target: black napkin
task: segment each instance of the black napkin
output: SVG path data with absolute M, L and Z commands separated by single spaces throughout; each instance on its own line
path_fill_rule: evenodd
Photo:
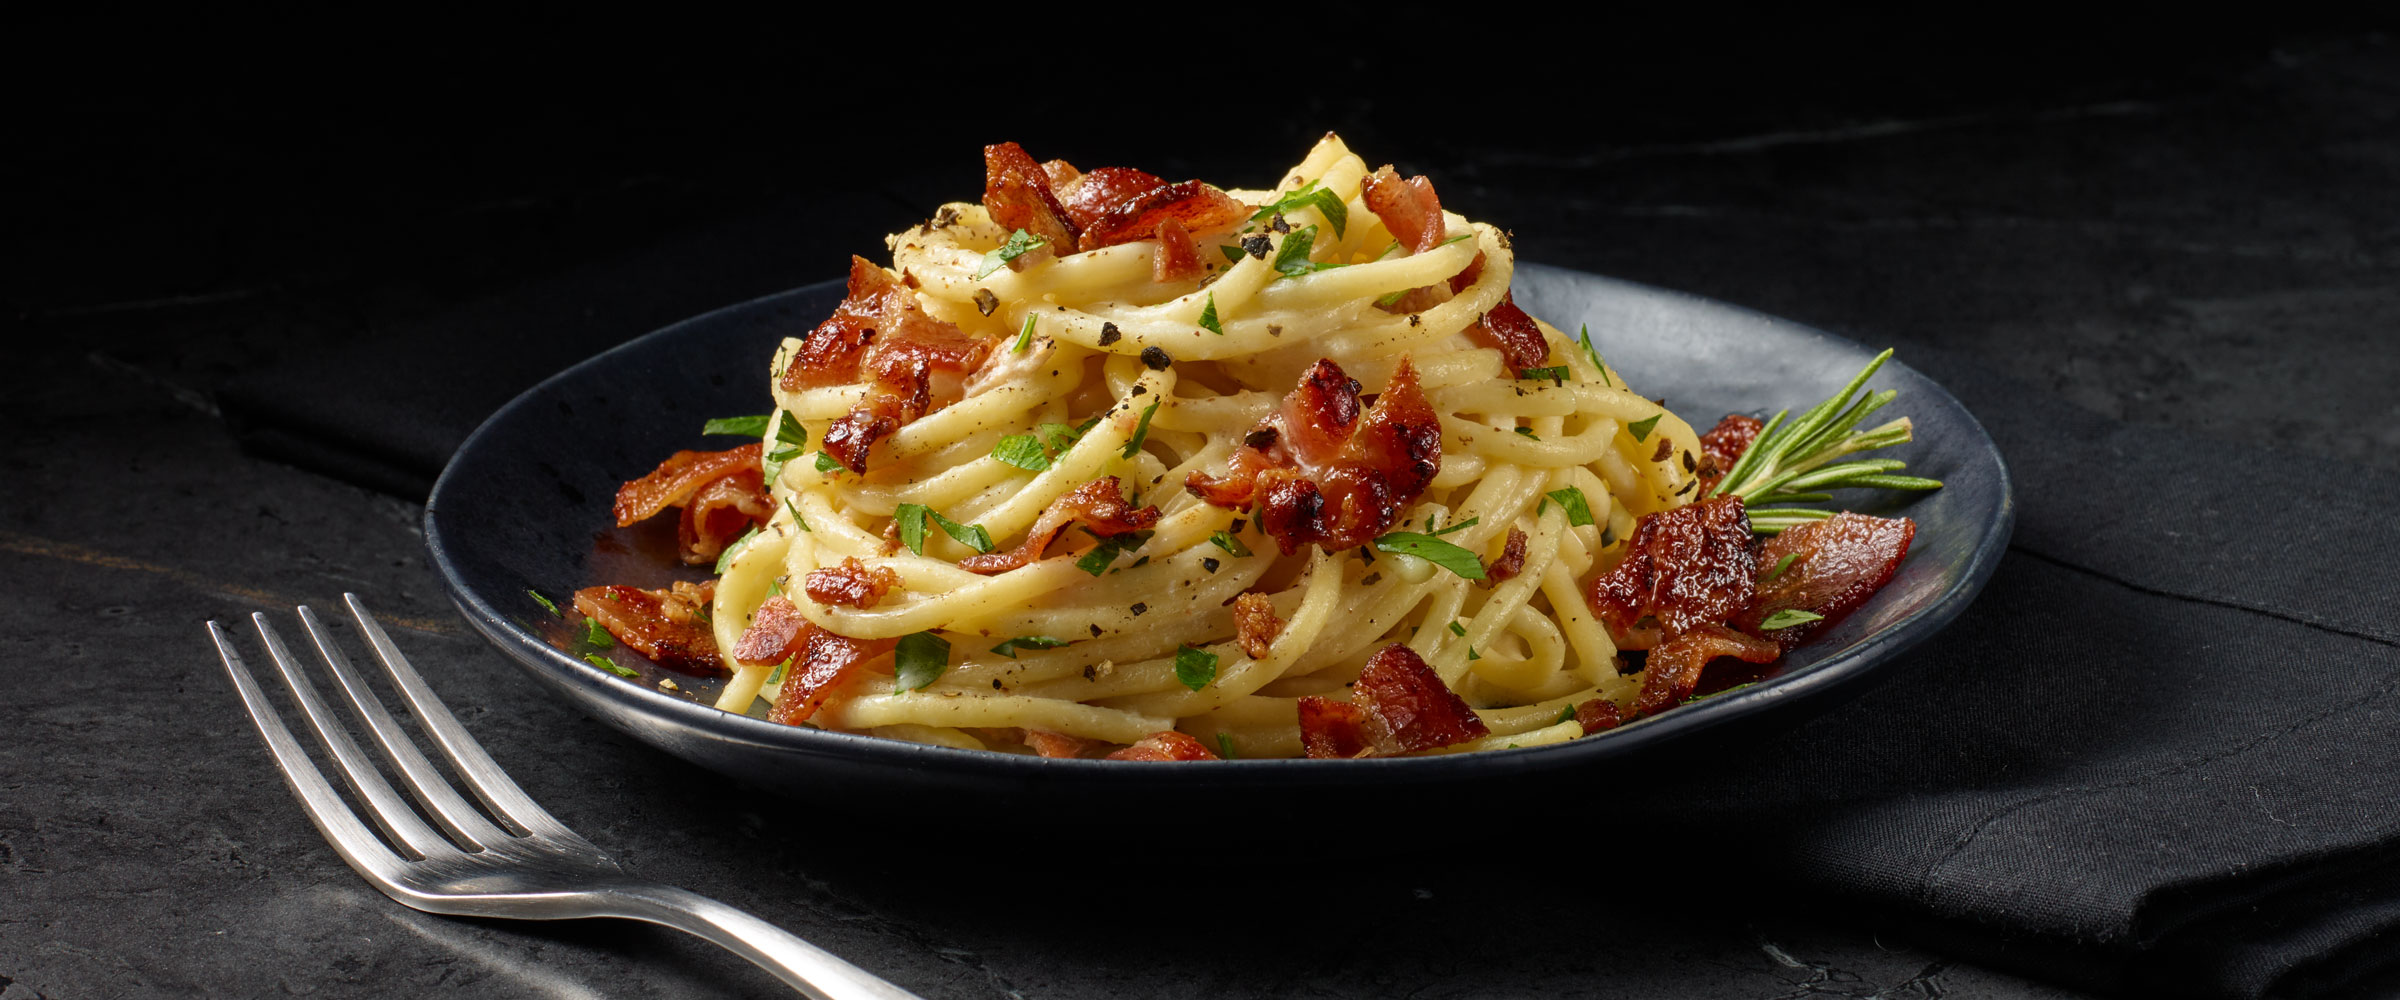
M 1976 958 L 2098 988 L 2235 997 L 2309 993 L 2372 969 L 2393 951 L 2386 932 L 2400 923 L 2400 703 L 2400 535 L 2375 503 L 2400 493 L 2400 478 L 2109 421 L 1941 349 L 1901 345 L 1901 357 L 1948 386 L 1984 421 L 2010 461 L 2021 509 L 2014 545 L 1976 606 L 1863 697 L 1727 761 L 1709 761 L 1624 809 L 1723 845 L 1710 858 L 1900 915 L 1933 944 Z M 813 239 L 783 242 L 797 219 L 775 213 L 531 286 L 335 355 L 254 373 L 227 392 L 225 403 L 251 447 L 407 497 L 419 497 L 451 449 L 492 409 L 543 375 L 651 326 L 836 270 L 839 238 L 812 209 Z

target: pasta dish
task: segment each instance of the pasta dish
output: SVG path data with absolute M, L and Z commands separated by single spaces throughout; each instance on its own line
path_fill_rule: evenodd
M 716 579 L 657 591 L 598 585 L 575 595 L 595 649 L 619 642 L 665 668 L 727 677 L 716 705 L 785 723 L 972 749 L 1144 760 L 1465 752 L 1566 741 L 1672 708 L 1697 692 L 1704 665 L 1726 658 L 1765 664 L 1872 595 L 1906 554 L 1910 523 L 1802 507 L 1836 487 L 1934 487 L 1853 453 L 1907 440 L 1906 419 L 1859 429 L 1891 393 L 1845 394 L 1796 419 L 1729 417 L 1704 435 L 1612 371 L 1587 330 L 1571 337 L 1518 308 L 1509 293 L 1514 257 L 1505 231 L 1443 210 L 1430 181 L 1371 166 L 1329 134 L 1271 190 L 1245 190 L 1036 159 L 1011 142 L 986 148 L 987 190 L 889 238 L 889 266 L 854 256 L 842 304 L 766 358 L 773 413 L 709 425 L 754 441 L 726 451 L 680 451 L 618 494 L 620 524 L 671 514 L 685 561 L 715 567 Z

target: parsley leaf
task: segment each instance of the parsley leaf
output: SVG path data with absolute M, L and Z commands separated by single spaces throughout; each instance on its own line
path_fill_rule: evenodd
M 1022 229 L 1017 229 L 1003 245 L 985 254 L 976 275 L 976 280 L 981 280 L 1023 255 L 1048 243 L 1046 238 L 1034 236 Z
M 1544 494 L 1549 500 L 1557 503 L 1564 509 L 1570 526 L 1593 525 L 1595 521 L 1585 494 L 1578 487 L 1568 487 Z
M 943 531 L 955 540 L 981 553 L 989 553 L 993 547 L 993 542 L 986 529 L 979 524 L 961 524 L 929 509 L 927 513 Z
M 800 530 L 814 532 L 808 524 L 791 498 L 787 496 L 784 501 L 786 509 L 792 514 L 795 524 Z
M 1580 328 L 1578 340 L 1597 371 L 1604 386 L 1613 387 L 1613 382 L 1609 379 L 1605 364 L 1592 339 L 1587 323 Z
M 1240 756 L 1229 734 L 1221 731 L 1215 736 L 1220 750 L 1220 757 L 1225 760 L 1238 760 Z
M 1031 435 L 1011 435 L 1001 438 L 990 453 L 992 458 L 1005 464 L 1030 471 L 1038 472 L 1047 470 L 1051 464 L 1050 456 L 1037 438 Z M 1055 424 L 1046 426 L 1063 427 Z
M 748 531 L 724 548 L 714 568 L 716 574 L 722 576 L 740 552 L 744 550 L 759 533 L 759 526 L 753 525 Z
M 1140 451 L 1145 441 L 1153 416 L 1163 400 L 1155 397 L 1150 405 L 1145 409 L 1138 420 L 1134 433 L 1129 439 L 1121 454 L 1122 458 L 1131 459 Z
M 1822 615 L 1812 612 L 1796 609 L 1786 609 L 1775 612 L 1760 623 L 1759 628 L 1763 632 L 1792 627 L 1824 619 Z
M 1277 214 L 1286 214 L 1302 208 L 1316 208 L 1339 237 L 1345 233 L 1347 218 L 1347 204 L 1329 189 L 1323 188 L 1319 181 L 1311 181 L 1259 210 L 1250 221 L 1256 222 L 1271 218 Z
M 1662 413 L 1643 420 L 1637 421 L 1627 425 L 1627 429 L 1637 442 L 1643 442 L 1652 432 L 1664 414 Z
M 1212 292 L 1207 296 L 1206 304 L 1198 322 L 1201 327 L 1221 336 L 1224 332 Z
M 1576 714 L 1574 705 L 1562 706 L 1561 714 L 1553 721 L 1552 725 L 1559 725 L 1574 719 Z
M 1238 557 L 1246 557 L 1254 554 L 1236 536 L 1225 530 L 1214 531 L 1208 540 L 1213 544 L 1232 555 Z
M 1179 647 L 1175 657 L 1174 666 L 1177 679 L 1190 690 L 1197 691 L 1211 683 L 1217 676 L 1219 657 L 1215 654 L 1186 645 Z
M 561 612 L 557 604 L 536 590 L 529 589 L 525 592 L 553 616 L 559 616 Z
M 1320 265 L 1308 259 L 1318 232 L 1313 224 L 1294 231 L 1285 237 L 1278 249 L 1272 263 L 1273 269 L 1288 277 L 1295 277 L 1332 267 L 1337 265 Z
M 1541 440 L 1530 428 L 1521 426 L 1514 428 L 1515 433 L 1535 441 Z
M 1439 530 L 1431 532 L 1432 536 L 1437 537 L 1460 531 L 1479 523 L 1479 516 L 1469 518 L 1463 521 L 1449 525 Z
M 1776 578 L 1789 568 L 1796 559 L 1799 553 L 1791 552 L 1784 555 L 1777 560 L 1766 574 L 1759 579 L 1762 583 Z
M 754 415 L 737 417 L 708 419 L 701 434 L 712 436 L 764 437 L 770 415 Z
M 1020 636 L 1005 641 L 991 648 L 990 652 L 1012 658 L 1016 658 L 1016 651 L 1020 649 L 1045 649 L 1064 648 L 1072 643 L 1068 640 L 1045 636 Z
M 774 434 L 779 446 L 765 453 L 762 460 L 762 471 L 766 479 L 771 482 L 776 479 L 785 463 L 798 456 L 807 444 L 807 432 L 803 424 L 779 410 L 774 416 L 775 424 Z
M 639 672 L 617 663 L 608 657 L 598 653 L 589 653 L 581 657 L 587 662 L 601 669 L 625 678 L 636 678 L 640 676 Z
M 929 630 L 900 638 L 895 649 L 895 691 L 910 691 L 922 689 L 939 678 L 948 669 L 951 644 Z
M 815 468 L 821 473 L 831 473 L 843 468 L 840 462 L 825 452 L 819 451 L 815 460 Z
M 1562 365 L 1548 367 L 1519 369 L 1518 374 L 1520 379 L 1529 380 L 1550 380 L 1560 384 L 1570 375 L 1568 367 Z
M 1032 337 L 1037 325 L 1037 315 L 1029 313 L 1026 318 L 1019 335 L 1011 349 L 1011 353 L 1024 353 L 1030 346 Z
M 1459 622 L 1453 621 L 1447 626 L 1454 635 L 1463 637 L 1467 634 L 1467 630 Z
M 763 686 L 774 686 L 780 684 L 796 657 L 788 657 L 785 661 L 778 664 L 764 682 Z
M 1425 559 L 1466 579 L 1480 580 L 1487 578 L 1481 561 L 1472 551 L 1429 534 L 1413 532 L 1393 532 L 1374 539 L 1374 548 L 1384 552 L 1410 555 Z M 1448 530 L 1455 530 L 1463 524 Z
M 1228 244 L 1219 246 L 1220 253 L 1230 262 L 1238 263 L 1244 255 L 1243 251 L 1238 245 Z
M 1139 549 L 1152 535 L 1153 531 L 1136 531 L 1112 537 L 1102 538 L 1097 546 L 1078 559 L 1076 563 L 1078 568 L 1094 576 L 1102 575 L 1120 553 Z
M 1469 646 L 1467 660 L 1471 662 L 1476 661 L 1481 659 L 1480 655 L 1473 646 Z
M 902 503 L 897 506 L 894 517 L 899 538 L 905 546 L 917 555 L 922 555 L 925 535 L 925 517 L 931 510 L 922 504 Z
M 585 618 L 586 633 L 583 642 L 596 647 L 605 648 L 614 644 L 615 640 L 613 635 L 604 628 L 597 620 Z
M 1757 682 L 1753 681 L 1734 685 L 1723 689 L 1693 698 L 1692 701 L 1702 700 L 1736 692 L 1755 685 Z

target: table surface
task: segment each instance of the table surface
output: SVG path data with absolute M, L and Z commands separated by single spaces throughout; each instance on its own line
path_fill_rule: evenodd
M 760 796 L 642 746 L 550 699 L 455 615 L 426 561 L 415 503 L 243 452 L 221 419 L 216 392 L 262 367 L 469 314 L 532 315 L 632 275 L 677 273 L 687 312 L 835 274 L 838 256 L 975 183 L 971 140 L 938 147 L 959 162 L 870 185 L 890 204 L 855 218 L 828 212 L 809 175 L 594 150 L 543 153 L 606 115 L 590 110 L 528 138 L 407 120 L 304 140 L 204 102 L 158 108 L 101 94 L 63 103 L 33 152 L 39 198 L 17 217 L 6 307 L 19 349 L 0 373 L 5 657 L 0 686 L 0 997 L 202 995 L 773 996 L 774 981 L 727 954 L 663 929 L 623 922 L 515 923 L 437 918 L 392 905 L 344 867 L 302 817 L 239 711 L 198 623 L 366 594 L 433 685 L 535 798 L 630 868 L 743 906 L 926 996 L 1434 996 L 2071 998 L 2082 994 L 1911 945 L 1907 921 L 1757 887 L 1619 897 L 1599 892 L 1569 920 L 1519 918 L 1519 901 L 1556 883 L 1462 868 L 1377 885 L 1330 926 L 1269 905 L 1289 883 L 1209 869 L 1200 849 L 1182 879 L 1149 864 L 1014 874 L 956 856 L 880 852 L 852 818 Z M 1358 147 L 1434 175 L 1450 207 L 1509 225 L 1526 257 L 1698 292 L 1880 343 L 1898 338 L 1964 352 L 2078 405 L 2126 420 L 2287 447 L 2298 462 L 2400 466 L 2400 127 L 2400 56 L 2383 36 L 2357 33 L 2238 39 L 2122 73 L 2087 71 L 2033 95 L 1961 88 L 1930 98 L 1867 75 L 1766 110 L 1694 96 L 1683 120 L 1629 120 L 1609 139 L 1501 144 L 1412 138 L 1394 104 L 1310 103 L 1234 181 L 1275 167 L 1331 121 Z M 429 134 L 522 169 L 441 172 L 410 143 Z M 962 826 L 978 857 L 1006 849 L 1007 831 Z

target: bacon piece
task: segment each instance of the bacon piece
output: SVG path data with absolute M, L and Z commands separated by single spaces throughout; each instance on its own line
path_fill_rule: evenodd
M 1125 748 L 1108 754 L 1104 759 L 1126 761 L 1196 761 L 1221 759 L 1198 739 L 1180 731 L 1169 730 L 1157 733 Z
M 1587 736 L 1599 732 L 1614 728 L 1623 723 L 1622 712 L 1615 703 L 1605 698 L 1596 697 L 1577 705 L 1574 710 L 1574 717 Z
M 1173 217 L 1157 223 L 1156 232 L 1159 247 L 1153 262 L 1153 281 L 1159 283 L 1195 279 L 1207 272 L 1196 242 L 1181 222 Z
M 787 725 L 800 725 L 814 715 L 842 681 L 852 678 L 862 664 L 893 649 L 896 639 L 861 640 L 838 635 L 808 621 L 788 599 L 779 595 L 768 598 L 738 641 L 733 654 L 736 661 L 751 665 L 778 664 L 790 659 L 770 720 Z
M 1363 190 L 1365 204 L 1383 223 L 1392 236 L 1413 253 L 1423 253 L 1440 245 L 1446 237 L 1446 224 L 1438 196 L 1428 178 L 1421 176 L 1402 179 L 1389 164 L 1379 168 L 1366 179 Z
M 1507 536 L 1502 554 L 1486 564 L 1484 585 L 1488 587 L 1515 577 L 1522 571 L 1527 552 L 1528 538 L 1521 530 L 1511 528 Z
M 1769 540 L 1757 560 L 1762 575 L 1788 554 L 1796 556 L 1783 572 L 1759 584 L 1755 601 L 1731 621 L 1736 627 L 1768 637 L 1787 650 L 1851 613 L 1891 579 L 1912 541 L 1915 527 L 1911 520 L 1881 518 L 1844 511 L 1826 519 L 1790 528 Z M 1759 631 L 1760 624 L 1772 614 L 1786 609 L 1812 611 L 1824 619 L 1765 633 Z
M 1024 732 L 1023 742 L 1041 757 L 1057 759 L 1080 758 L 1096 744 L 1091 740 L 1046 730 L 1027 728 Z
M 1366 710 L 1368 731 L 1380 753 L 1406 753 L 1452 745 L 1488 735 L 1488 728 L 1467 703 L 1445 685 L 1440 676 L 1406 645 L 1391 644 L 1378 651 L 1369 660 L 1353 687 L 1352 702 Z
M 1708 495 L 1734 466 L 1763 429 L 1762 421 L 1740 414 L 1729 414 L 1707 433 L 1701 436 L 1702 454 L 1697 472 L 1700 480 L 1699 495 Z
M 718 452 L 676 451 L 649 474 L 621 485 L 611 510 L 619 527 L 629 527 L 666 509 L 686 505 L 705 485 L 746 468 L 756 471 L 760 467 L 762 444 L 755 443 Z
M 1221 477 L 1195 471 L 1187 476 L 1186 489 L 1206 502 L 1236 511 L 1258 502 L 1260 524 L 1287 555 L 1310 543 L 1332 551 L 1358 546 L 1389 529 L 1404 508 L 1420 495 L 1440 468 L 1440 430 L 1438 417 L 1424 397 L 1411 361 L 1405 357 L 1373 405 L 1361 412 L 1357 385 L 1331 359 L 1319 359 L 1279 408 L 1250 432 Z
M 1016 549 L 973 556 L 959 561 L 960 568 L 983 575 L 992 575 L 1020 568 L 1040 559 L 1045 548 L 1061 533 L 1077 523 L 1103 539 L 1155 527 L 1161 515 L 1155 505 L 1135 509 L 1124 499 L 1117 477 L 1094 479 L 1059 497 L 1037 519 Z
M 1275 614 L 1272 603 L 1266 595 L 1253 592 L 1245 592 L 1237 597 L 1232 607 L 1237 641 L 1247 656 L 1254 660 L 1265 659 L 1270 653 L 1273 642 L 1286 624 Z
M 1366 713 L 1362 705 L 1314 696 L 1302 696 L 1297 700 L 1298 723 L 1306 756 L 1323 759 L 1363 757 L 1372 753 L 1375 748 L 1366 728 Z
M 1251 208 L 1222 191 L 1197 179 L 1166 184 L 1113 204 L 1096 216 L 1081 238 L 1081 248 L 1086 251 L 1152 237 L 1160 223 L 1172 219 L 1194 234 L 1228 230 L 1250 216 Z M 1087 186 L 1093 175 L 1084 176 Z
M 868 381 L 868 394 L 850 413 L 834 421 L 823 437 L 824 450 L 853 471 L 863 473 L 868 450 L 874 442 L 962 393 L 958 378 L 944 378 L 940 393 L 936 391 L 937 377 L 962 375 L 979 367 L 991 351 L 991 342 L 967 336 L 954 325 L 924 314 L 915 294 L 880 267 L 854 255 L 845 298 L 832 315 L 807 336 L 778 382 L 785 392 Z
M 1588 598 L 1593 614 L 1619 636 L 1632 629 L 1645 617 L 1653 617 L 1669 640 L 1698 626 L 1721 623 L 1749 604 L 1755 592 L 1756 560 L 1751 548 L 1751 531 L 1741 497 L 1729 495 L 1641 516 L 1622 561 L 1613 569 L 1594 578 Z
M 728 546 L 748 530 L 767 523 L 775 509 L 759 468 L 746 466 L 733 473 L 710 481 L 683 507 L 678 526 L 679 555 L 684 563 L 698 565 L 713 564 Z
M 1533 319 L 1514 304 L 1512 292 L 1504 294 L 1502 301 L 1466 329 L 1469 339 L 1481 345 L 1498 349 L 1509 367 L 1517 370 L 1541 367 L 1549 354 L 1549 343 Z
M 854 557 L 846 557 L 839 566 L 815 569 L 804 577 L 804 589 L 810 598 L 823 604 L 850 606 L 861 610 L 872 609 L 893 588 L 901 583 L 901 577 L 896 571 L 884 566 L 869 567 Z
M 1143 196 L 1169 184 L 1163 178 L 1138 169 L 1121 167 L 1100 167 L 1086 173 L 1073 173 L 1073 168 L 1062 161 L 1051 161 L 1044 167 L 1049 173 L 1055 194 L 1073 225 L 1081 232 L 1094 226 L 1115 207 Z M 1051 168 L 1051 164 L 1065 165 L 1067 173 Z
M 1718 624 L 1702 624 L 1669 639 L 1648 653 L 1643 675 L 1644 681 L 1632 712 L 1637 719 L 1676 706 L 1688 698 L 1699 682 L 1704 665 L 1717 658 L 1729 656 L 1754 664 L 1771 663 L 1783 652 L 1775 642 L 1738 632 Z
M 576 591 L 573 601 L 576 610 L 608 631 L 616 639 L 662 667 L 695 676 L 716 676 L 726 672 L 704 609 L 713 596 L 714 582 L 698 585 L 680 581 L 667 590 L 651 591 L 623 585 L 598 586 Z
M 1052 174 L 1014 142 L 1005 142 L 984 148 L 987 178 L 982 201 L 994 222 L 1003 229 L 1027 231 L 1032 236 L 1043 238 L 1054 253 L 1063 255 L 1075 252 L 1080 232 L 1053 190 Z M 1063 161 L 1053 161 L 1072 171 Z

